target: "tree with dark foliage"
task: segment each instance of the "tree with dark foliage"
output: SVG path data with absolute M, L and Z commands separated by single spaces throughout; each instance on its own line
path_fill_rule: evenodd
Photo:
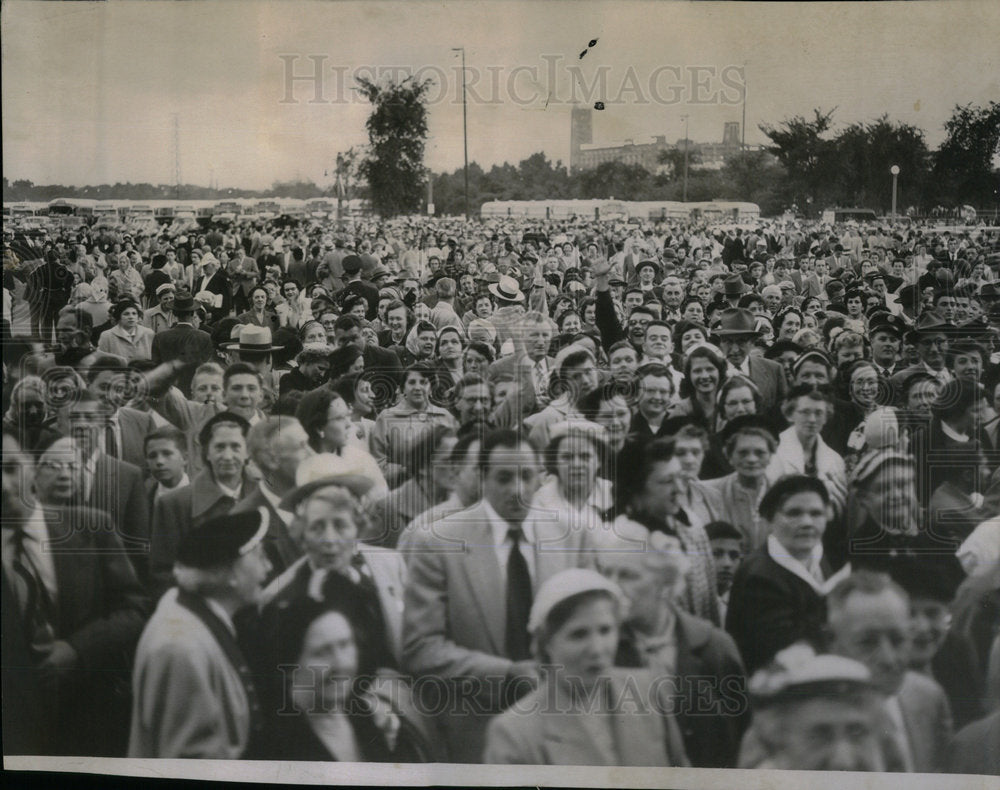
M 372 105 L 372 111 L 366 123 L 370 145 L 368 155 L 359 167 L 361 174 L 368 182 L 372 204 L 375 211 L 383 217 L 419 212 L 426 176 L 423 159 L 428 130 L 427 119 L 426 93 L 431 85 L 431 80 L 417 82 L 410 76 L 397 84 L 390 81 L 379 84 L 363 78 L 358 78 L 359 89 Z

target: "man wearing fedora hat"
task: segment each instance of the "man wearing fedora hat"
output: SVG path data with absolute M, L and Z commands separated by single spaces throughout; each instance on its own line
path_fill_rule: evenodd
M 212 359 L 214 355 L 214 346 L 210 335 L 199 328 L 200 320 L 196 303 L 189 293 L 182 291 L 173 300 L 173 314 L 176 319 L 174 326 L 154 335 L 151 348 L 151 360 L 157 364 L 167 363 L 178 360 L 186 364 L 178 374 L 176 383 L 185 395 L 190 395 L 190 388 L 192 377 L 197 366 Z
M 273 345 L 271 329 L 254 325 L 240 326 L 237 332 L 238 341 L 223 343 L 221 347 L 225 351 L 235 352 L 238 361 L 250 365 L 259 372 L 265 389 L 265 403 L 269 405 L 275 401 L 279 386 L 280 373 L 273 369 L 272 352 L 281 350 L 283 345 Z
M 722 296 L 730 308 L 737 308 L 741 298 L 752 290 L 750 287 L 739 274 L 734 274 L 727 277 L 723 280 L 723 289 Z
M 721 311 L 718 325 L 713 331 L 720 347 L 729 362 L 730 372 L 746 376 L 756 385 L 762 396 L 764 410 L 770 410 L 783 401 L 787 388 L 787 382 L 783 367 L 777 363 L 749 353 L 754 341 L 761 333 L 757 328 L 753 314 L 748 310 L 740 308 L 731 308 Z
M 951 381 L 953 377 L 946 365 L 948 343 L 955 326 L 936 311 L 927 311 L 920 315 L 914 327 L 906 335 L 907 340 L 916 346 L 919 361 L 895 373 L 892 378 L 893 386 L 900 387 L 912 375 L 919 372 L 929 374 L 941 384 Z

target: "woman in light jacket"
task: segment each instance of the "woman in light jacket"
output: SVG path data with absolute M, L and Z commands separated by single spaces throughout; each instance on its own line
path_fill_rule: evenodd
M 137 302 L 130 299 L 121 299 L 110 308 L 109 313 L 115 325 L 101 334 L 98 343 L 99 350 L 120 356 L 129 361 L 136 359 L 143 359 L 147 360 L 151 358 L 151 348 L 154 332 L 140 323 L 142 311 Z
M 541 586 L 532 606 L 528 625 L 536 658 L 541 663 L 539 685 L 489 723 L 483 762 L 497 764 L 639 766 L 689 766 L 680 731 L 671 711 L 668 684 L 654 683 L 654 676 L 643 668 L 619 669 L 614 667 L 621 618 L 627 605 L 619 588 L 595 571 L 576 567 L 556 574 Z

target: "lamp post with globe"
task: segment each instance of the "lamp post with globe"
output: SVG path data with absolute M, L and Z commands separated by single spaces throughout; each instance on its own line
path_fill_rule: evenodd
M 900 169 L 898 165 L 894 165 L 889 169 L 892 176 L 892 201 L 891 216 L 894 221 L 896 219 L 897 205 L 897 182 Z

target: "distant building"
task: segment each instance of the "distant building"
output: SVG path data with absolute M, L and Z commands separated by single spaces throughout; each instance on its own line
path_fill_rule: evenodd
M 670 150 L 684 151 L 685 141 L 682 137 L 674 143 L 668 143 L 664 134 L 636 142 L 633 138 L 618 142 L 593 143 L 592 118 L 593 109 L 586 107 L 575 107 L 571 111 L 570 149 L 570 172 L 576 172 L 592 169 L 606 162 L 621 162 L 627 164 L 637 164 L 654 173 L 670 166 L 661 164 L 660 153 Z M 700 143 L 689 140 L 690 152 L 698 167 L 705 169 L 722 169 L 727 158 L 741 151 L 740 122 L 725 122 L 723 130 L 723 140 L 718 143 Z M 759 146 L 747 147 L 756 151 Z

